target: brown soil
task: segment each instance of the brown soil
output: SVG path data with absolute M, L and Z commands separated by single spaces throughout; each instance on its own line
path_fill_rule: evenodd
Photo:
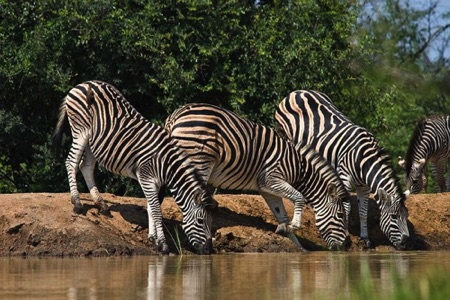
M 111 194 L 103 194 L 105 199 L 111 207 L 111 217 L 100 215 L 87 194 L 81 196 L 86 209 L 82 215 L 73 214 L 69 194 L 38 193 L 40 194 L 0 194 L 0 256 L 81 256 L 158 255 L 152 244 L 147 239 L 148 230 L 147 225 L 146 203 L 144 199 L 127 197 L 118 197 Z M 213 229 L 215 236 L 214 248 L 217 253 L 232 252 L 295 252 L 299 251 L 289 239 L 274 233 L 276 222 L 268 207 L 259 195 L 216 195 L 216 199 L 219 203 L 219 209 L 213 213 Z M 406 201 L 409 212 L 409 225 L 411 236 L 409 250 L 450 250 L 450 193 L 413 195 Z M 175 243 L 177 233 L 179 234 L 184 255 L 192 253 L 189 244 L 180 227 L 181 213 L 172 198 L 166 198 L 162 206 L 165 227 L 171 253 L 178 253 Z M 326 250 L 325 244 L 316 229 L 311 208 L 307 208 L 303 215 L 301 229 L 295 232 L 303 246 L 310 250 Z M 375 251 L 395 251 L 379 228 L 379 214 L 374 201 L 370 201 L 369 214 L 369 232 Z M 351 208 L 350 229 L 352 244 L 350 251 L 363 251 L 362 243 L 357 238 L 359 231 L 359 221 L 356 204 Z M 284 201 L 287 211 L 292 216 L 293 207 L 290 202 Z

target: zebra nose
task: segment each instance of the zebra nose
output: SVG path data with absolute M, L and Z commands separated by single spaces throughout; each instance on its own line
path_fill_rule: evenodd
M 344 239 L 343 245 L 344 249 L 342 250 L 349 250 L 351 245 L 351 239 L 349 235 L 347 235 L 345 241 Z
M 404 250 L 406 248 L 406 244 L 409 238 L 409 236 L 403 234 L 400 240 L 401 241 L 396 242 L 394 245 L 397 250 Z
M 337 243 L 330 247 L 330 250 L 333 251 L 346 251 L 350 248 L 351 242 L 350 238 L 348 235 L 343 242 L 339 244 Z
M 203 245 L 199 244 L 195 245 L 196 250 L 197 254 L 201 255 L 206 254 L 210 254 L 212 251 L 212 238 L 208 238 Z

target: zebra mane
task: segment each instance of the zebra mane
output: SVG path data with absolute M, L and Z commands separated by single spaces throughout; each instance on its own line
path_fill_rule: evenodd
M 87 81 L 88 86 L 92 89 L 92 82 L 96 85 L 104 86 L 108 88 L 106 89 L 112 91 L 116 94 L 117 97 L 114 97 L 114 100 L 122 104 L 132 116 L 138 117 L 146 120 L 131 104 L 116 87 L 109 83 L 97 80 Z M 89 97 L 89 91 L 88 89 L 88 93 L 86 96 L 88 97 L 87 102 L 88 100 L 88 105 L 91 104 L 94 99 L 93 94 L 90 100 Z
M 388 166 L 389 173 L 388 171 L 389 178 L 391 178 L 394 180 L 393 184 L 395 189 L 397 190 L 399 195 L 401 195 L 401 200 L 402 204 L 406 199 L 406 197 L 403 192 L 401 184 L 399 179 L 396 173 L 392 162 L 390 153 L 384 148 L 378 145 L 379 152 L 380 158 L 382 163 Z
M 411 136 L 408 148 L 406 152 L 405 159 L 405 167 L 406 175 L 408 178 L 412 167 L 412 157 L 415 151 L 417 145 L 423 133 L 427 120 L 428 119 L 422 119 L 417 122 L 417 123 Z
M 381 146 L 379 142 L 372 133 L 364 129 L 366 133 L 367 133 L 371 140 L 372 147 L 376 149 L 381 164 L 387 166 L 387 177 L 393 179 L 393 188 L 397 191 L 401 198 L 402 203 L 407 199 L 404 193 L 399 179 L 395 171 L 392 161 L 390 152 L 385 148 Z
M 364 128 L 360 127 L 369 139 L 371 145 L 376 151 L 380 164 L 387 166 L 387 177 L 393 179 L 393 188 L 397 191 L 401 198 L 401 202 L 404 202 L 406 200 L 406 196 L 404 195 L 400 181 L 395 171 L 391 158 L 391 156 L 388 150 L 381 146 L 379 142 L 372 133 L 368 131 Z

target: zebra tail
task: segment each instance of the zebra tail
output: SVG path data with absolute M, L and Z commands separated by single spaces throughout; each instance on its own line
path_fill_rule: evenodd
M 55 155 L 58 156 L 60 155 L 60 149 L 64 130 L 67 126 L 68 121 L 65 103 L 65 101 L 63 101 L 62 106 L 61 104 L 60 109 L 58 121 L 54 132 L 52 138 L 52 147 Z
M 86 101 L 88 108 L 90 108 L 92 103 L 94 100 L 94 93 L 92 89 L 90 84 L 88 82 L 88 85 L 86 93 Z

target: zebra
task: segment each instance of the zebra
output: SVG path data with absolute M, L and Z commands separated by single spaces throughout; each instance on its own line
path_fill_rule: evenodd
M 327 95 L 316 91 L 298 90 L 291 93 L 281 101 L 275 112 L 275 117 L 280 134 L 295 144 L 302 142 L 316 149 L 335 168 L 348 191 L 355 188 L 359 204 L 360 226 L 360 236 L 366 248 L 371 248 L 372 244 L 369 239 L 367 223 L 369 193 L 373 193 L 381 212 L 380 225 L 381 229 L 397 249 L 404 249 L 409 236 L 407 222 L 408 212 L 404 204 L 409 192 L 402 193 L 400 185 L 390 161 L 390 157 L 371 133 L 364 128 L 356 125 L 340 112 Z M 346 211 L 348 217 L 350 209 Z
M 422 189 L 426 194 L 428 185 L 428 180 L 427 176 L 428 176 L 427 164 L 424 164 L 421 174 L 422 186 L 421 188 L 412 188 L 418 192 L 415 191 L 413 192 L 410 184 L 406 182 L 406 175 L 404 176 L 404 180 L 407 186 L 408 190 L 412 193 L 419 193 Z M 397 161 L 399 166 L 404 170 L 406 170 L 406 161 L 402 156 L 398 156 L 398 160 Z M 417 183 L 417 180 L 414 180 L 413 183 Z
M 292 231 L 300 227 L 302 210 L 305 204 L 302 194 L 308 197 L 315 213 L 316 224 L 322 236 L 331 250 L 343 250 L 347 246 L 348 238 L 343 201 L 349 202 L 349 195 L 333 168 L 319 155 L 312 149 L 305 147 L 298 149 L 278 136 L 274 130 L 242 118 L 230 111 L 209 104 L 197 103 L 184 105 L 166 118 L 165 127 L 172 139 L 176 141 L 178 146 L 185 151 L 196 165 L 200 176 L 213 187 L 231 190 L 250 190 L 260 192 L 279 223 L 276 233 L 285 233 L 301 250 L 306 251 Z M 283 196 L 295 203 L 295 216 L 290 225 L 287 214 L 282 202 Z
M 435 179 L 437 192 L 443 192 L 447 191 L 447 185 L 450 184 L 450 172 L 448 176 L 447 184 L 444 175 L 447 162 L 450 162 L 450 116 L 433 116 L 426 119 L 419 121 L 416 126 L 411 137 L 404 161 L 399 160 L 399 165 L 405 169 L 406 173 L 405 179 L 407 187 L 413 193 L 419 193 L 426 184 L 426 163 L 430 162 L 433 176 Z
M 163 232 L 162 216 L 158 195 L 161 186 L 167 185 L 183 214 L 182 226 L 190 242 L 199 254 L 209 253 L 212 247 L 211 228 L 212 217 L 210 211 L 216 203 L 205 189 L 206 185 L 200 178 L 185 154 L 175 145 L 163 128 L 148 121 L 136 110 L 114 86 L 100 81 L 86 81 L 72 88 L 64 99 L 60 109 L 59 119 L 53 137 L 53 141 L 56 148 L 60 146 L 64 125 L 69 122 L 73 141 L 66 162 L 71 198 L 75 213 L 83 213 L 76 181 L 76 174 L 79 167 L 96 206 L 104 213 L 109 209 L 99 192 L 94 179 L 94 169 L 97 162 L 109 171 L 133 178 L 138 181 L 146 197 L 149 223 L 149 239 L 154 241 L 158 250 L 165 254 L 170 252 Z

